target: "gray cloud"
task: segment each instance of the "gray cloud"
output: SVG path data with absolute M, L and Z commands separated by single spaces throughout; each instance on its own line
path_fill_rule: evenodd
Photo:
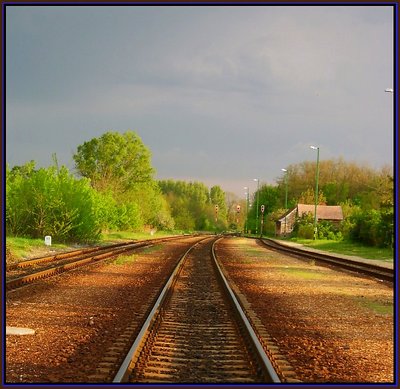
M 159 177 L 195 177 L 232 186 L 256 176 L 272 181 L 286 164 L 314 158 L 308 147 L 311 142 L 320 145 L 322 158 L 343 157 L 350 160 L 367 161 L 376 167 L 392 162 L 393 136 L 392 121 L 392 96 L 382 91 L 392 85 L 393 63 L 392 8 L 383 6 L 237 7 L 43 7 L 7 7 L 6 95 L 7 99 L 7 161 L 17 165 L 33 158 L 43 165 L 50 163 L 53 151 L 57 153 L 61 162 L 72 167 L 72 153 L 79 144 L 108 130 L 136 130 L 152 151 L 154 163 Z

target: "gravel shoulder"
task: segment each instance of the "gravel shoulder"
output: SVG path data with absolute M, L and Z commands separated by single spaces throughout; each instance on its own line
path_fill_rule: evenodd
M 375 280 L 356 276 L 349 273 L 334 270 L 296 259 L 266 249 L 253 240 L 242 238 L 227 238 L 217 243 L 216 252 L 229 276 L 244 294 L 267 331 L 288 361 L 295 369 L 298 378 L 304 382 L 323 383 L 389 383 L 394 381 L 394 331 L 393 308 L 393 287 Z

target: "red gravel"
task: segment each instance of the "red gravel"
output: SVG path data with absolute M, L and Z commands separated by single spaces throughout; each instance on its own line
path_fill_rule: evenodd
M 9 293 L 6 298 L 6 326 L 33 328 L 37 333 L 32 336 L 6 336 L 6 370 L 5 379 L 7 383 L 24 382 L 88 382 L 88 378 L 101 360 L 104 351 L 111 346 L 119 334 L 133 322 L 140 323 L 146 311 L 177 262 L 177 253 L 182 253 L 188 248 L 188 242 L 193 242 L 199 238 L 184 238 L 185 243 L 175 241 L 140 250 L 124 262 L 111 260 L 45 280 Z
M 268 251 L 251 239 L 225 239 L 217 245 L 217 255 L 225 257 L 223 263 L 231 277 L 246 296 L 268 332 L 279 346 L 281 352 L 296 370 L 299 379 L 305 382 L 393 382 L 394 327 L 393 318 L 393 290 L 385 284 L 318 266 Z M 70 382 L 87 382 L 104 355 L 128 325 L 140 322 L 149 306 L 176 263 L 176 251 L 184 252 L 188 245 L 174 241 L 133 254 L 134 261 L 122 263 L 112 261 L 76 270 L 9 293 L 6 298 L 6 325 L 33 328 L 37 333 L 32 336 L 6 336 L 6 367 L 5 378 L 7 383 Z M 186 242 L 196 240 L 190 237 Z
M 383 383 L 394 382 L 394 332 L 393 309 L 393 288 L 375 280 L 353 276 L 349 273 L 337 271 L 269 251 L 258 245 L 256 241 L 242 238 L 221 240 L 217 245 L 217 254 L 222 261 L 227 272 L 248 300 L 269 334 L 273 337 L 281 352 L 295 369 L 299 379 L 305 382 L 328 383 Z

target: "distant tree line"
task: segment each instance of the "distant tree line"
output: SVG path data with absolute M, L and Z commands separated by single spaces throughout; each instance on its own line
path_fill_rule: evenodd
M 54 155 L 54 165 L 47 168 L 36 168 L 34 160 L 22 166 L 6 167 L 6 230 L 8 235 L 41 238 L 49 234 L 57 241 L 68 241 L 85 242 L 98 240 L 102 231 L 128 230 L 133 231 L 141 231 L 147 228 L 157 229 L 190 231 L 199 230 L 224 230 L 227 224 L 227 213 L 225 199 L 225 194 L 218 185 L 209 189 L 202 183 L 190 183 L 169 180 L 157 182 L 153 177 L 155 171 L 151 165 L 151 153 L 135 132 L 128 131 L 123 134 L 115 132 L 108 132 L 79 146 L 73 157 L 78 177 L 71 173 L 65 166 L 59 167 Z M 215 214 L 215 205 L 218 205 L 218 214 Z
M 212 231 L 223 230 L 227 228 L 227 211 L 225 193 L 219 186 L 214 186 L 209 189 L 203 183 L 166 180 L 160 180 L 158 184 L 171 210 L 171 215 L 175 223 L 175 227 L 182 230 Z
M 318 226 L 319 238 L 340 239 L 345 239 L 369 245 L 388 247 L 393 246 L 394 234 L 394 188 L 393 175 L 390 167 L 386 166 L 378 170 L 351 162 L 346 162 L 342 159 L 320 161 L 319 168 L 319 190 L 317 203 L 323 205 L 341 205 L 343 210 L 345 219 L 338 229 L 328 222 L 320 222 Z M 265 204 L 266 210 L 264 232 L 268 234 L 274 234 L 275 222 L 278 218 L 285 213 L 285 196 L 287 187 L 288 209 L 295 207 L 297 203 L 315 204 L 315 179 L 316 163 L 306 161 L 298 164 L 294 164 L 287 167 L 287 177 L 283 176 L 277 179 L 277 185 L 262 185 L 258 191 L 259 205 Z M 308 238 L 313 236 L 313 218 L 303 217 L 298 223 L 294 233 Z M 248 224 L 251 230 L 255 232 L 256 214 L 255 206 L 257 197 L 257 191 L 252 196 L 252 205 L 248 218 Z M 259 227 L 261 217 L 259 208 Z
M 300 203 L 314 204 L 315 162 L 304 162 L 287 166 L 287 176 L 278 177 L 276 185 L 261 185 L 258 192 L 253 193 L 249 202 L 224 191 L 218 185 L 208 188 L 204 183 L 169 180 L 155 180 L 150 151 L 135 132 L 129 131 L 124 133 L 110 132 L 79 145 L 73 157 L 78 176 L 70 172 L 65 166 L 59 167 L 55 155 L 53 166 L 46 168 L 36 168 L 35 162 L 31 161 L 21 166 L 6 167 L 6 233 L 12 236 L 43 237 L 50 234 L 57 241 L 89 242 L 98 240 L 102 232 L 120 230 L 140 231 L 149 228 L 184 231 L 201 231 L 246 230 L 255 234 L 256 229 L 260 232 L 261 211 L 256 209 L 256 200 L 265 206 L 263 233 L 273 235 L 275 230 L 275 221 L 286 212 L 285 205 L 286 188 L 289 209 Z M 393 176 L 389 166 L 378 170 L 339 159 L 320 161 L 318 204 L 341 205 L 346 218 L 339 229 L 321 222 L 319 226 L 320 237 L 351 240 L 373 245 L 392 246 L 394 235 L 394 213 Z M 312 222 L 306 218 L 300 220 L 295 233 L 306 236 Z

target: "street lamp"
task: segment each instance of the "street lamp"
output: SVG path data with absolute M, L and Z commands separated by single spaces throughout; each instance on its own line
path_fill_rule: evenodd
M 315 201 L 314 220 L 314 240 L 317 239 L 317 214 L 318 194 L 318 189 L 319 169 L 319 147 L 314 146 L 310 146 L 311 149 L 316 150 L 317 150 L 317 154 L 316 173 L 316 180 L 315 197 Z
M 395 93 L 394 92 L 393 88 L 387 88 L 386 87 L 385 92 L 391 93 Z
M 286 185 L 285 194 L 285 223 L 284 236 L 286 236 L 287 228 L 287 209 L 288 189 L 288 173 L 287 169 L 283 168 L 281 168 L 281 172 L 282 170 L 285 174 L 285 187 Z
M 249 189 L 248 187 L 244 187 L 244 189 L 247 191 L 245 192 L 246 198 L 246 205 L 245 222 L 245 233 L 248 233 L 248 211 L 249 195 Z
M 257 190 L 256 207 L 256 236 L 258 233 L 258 215 L 259 199 L 259 180 L 258 178 L 252 179 L 257 182 Z

